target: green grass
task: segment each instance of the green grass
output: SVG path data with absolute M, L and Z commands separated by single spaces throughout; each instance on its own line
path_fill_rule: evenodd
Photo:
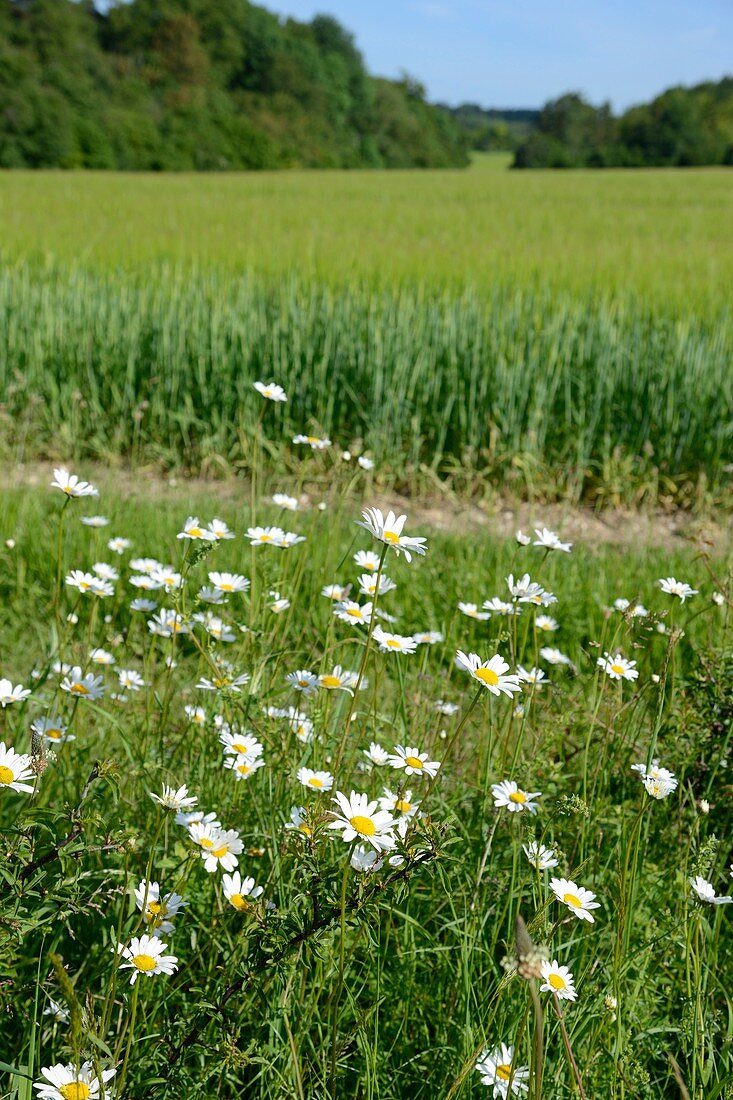
M 99 602 L 56 588 L 56 538 L 63 497 L 49 489 L 7 491 L 0 502 L 0 674 L 34 689 L 30 700 L 1 710 L 2 740 L 30 752 L 29 721 L 57 709 L 77 739 L 61 746 L 40 777 L 36 797 L 0 790 L 0 818 L 5 830 L 0 934 L 3 1061 L 38 1081 L 41 1067 L 91 1057 L 126 1079 L 123 1096 L 405 1100 L 488 1096 L 472 1066 L 484 1046 L 515 1045 L 518 1065 L 535 1064 L 537 1024 L 527 982 L 503 976 L 501 956 L 512 953 L 516 913 L 576 979 L 578 1003 L 563 1002 L 563 1016 L 587 1097 L 662 1100 L 678 1094 L 671 1056 L 692 1100 L 730 1097 L 732 961 L 726 943 L 731 912 L 696 901 L 687 878 L 700 872 L 727 894 L 730 841 L 730 607 L 711 602 L 715 587 L 731 595 L 725 559 L 694 557 L 690 550 L 633 552 L 577 545 L 569 555 L 406 527 L 429 540 L 427 556 L 408 563 L 388 552 L 387 569 L 399 586 L 379 603 L 399 618 L 395 631 L 441 630 L 445 640 L 409 656 L 377 653 L 362 630 L 335 621 L 321 586 L 355 581 L 354 551 L 381 547 L 353 523 L 361 505 L 332 477 L 325 512 L 281 513 L 264 496 L 256 502 L 258 523 L 279 522 L 307 536 L 292 550 L 250 549 L 241 533 L 253 516 L 243 502 L 184 487 L 116 493 L 111 480 L 100 501 L 72 501 L 64 513 L 61 571 L 113 560 L 123 573 L 115 595 Z M 417 775 L 404 782 L 429 815 L 408 837 L 407 863 L 364 875 L 348 869 L 348 846 L 326 828 L 328 795 L 307 792 L 294 778 L 300 764 L 334 770 L 339 791 L 397 789 L 401 772 L 359 767 L 369 740 L 420 746 L 443 765 L 434 785 Z M 505 576 L 526 570 L 557 595 L 555 644 L 574 661 L 576 672 L 549 667 L 551 686 L 524 696 L 525 716 L 483 690 L 469 715 L 477 684 L 453 665 L 457 647 L 531 666 L 537 658 L 532 611 L 479 624 L 456 611 L 458 599 L 478 602 L 506 591 Z M 177 606 L 189 616 L 208 569 L 234 569 L 253 578 L 253 593 L 218 609 L 226 620 L 254 628 L 219 646 L 197 627 L 198 644 L 155 638 L 129 606 L 128 560 L 136 554 L 179 563 L 187 583 Z M 245 841 L 240 870 L 255 877 L 277 909 L 234 910 L 180 829 L 148 797 L 164 783 L 184 784 Z M 180 962 L 176 975 L 141 978 L 132 990 L 109 949 L 140 930 L 131 890 L 146 875 L 190 901 L 164 939 Z M 56 657 L 85 664 L 93 644 L 113 651 L 118 667 L 138 669 L 148 686 L 115 701 L 115 671 L 101 669 L 108 691 L 100 703 L 71 702 L 48 663 Z M 288 690 L 283 676 L 296 668 L 358 667 L 363 655 L 370 688 L 359 693 L 352 720 L 349 696 L 323 692 L 305 700 Z M 249 727 L 265 746 L 266 766 L 240 784 L 224 768 L 213 714 Z M 562 1100 L 578 1095 L 552 1003 L 544 993 L 544 1097 Z M 175 537 L 189 512 L 223 517 L 238 535 L 203 558 Z M 593 891 L 601 905 L 591 926 L 553 901 L 547 880 L 559 872 Z M 252 677 L 240 695 L 203 693 L 194 686 L 220 654 Z M 650 799 L 630 765 L 654 756 L 677 774 L 680 787 L 663 802 Z M 508 777 L 540 795 L 538 816 L 495 809 L 490 785 Z M 262 708 L 299 704 L 315 722 L 315 740 L 305 745 Z M 606 648 L 638 661 L 639 681 L 614 685 L 595 665 Z M 557 871 L 534 873 L 520 847 L 533 837 L 555 849 Z M 316 842 L 284 829 L 292 804 L 313 807 Z M 672 573 L 701 590 L 684 605 L 660 592 L 657 579 Z M 652 618 L 628 620 L 605 608 L 620 596 L 644 602 Z M 50 996 L 73 1012 L 66 1025 L 40 1015 Z M 0 1076 L 0 1096 L 25 1095 L 23 1076 Z M 271 587 L 291 599 L 292 608 L 276 616 L 265 605 Z M 82 527 L 78 516 L 101 511 L 112 521 L 102 531 Z M 106 549 L 107 538 L 128 535 L 134 546 L 119 558 Z M 187 723 L 185 704 L 201 704 L 208 712 L 204 728 Z M 458 704 L 454 717 L 436 712 L 438 698 Z

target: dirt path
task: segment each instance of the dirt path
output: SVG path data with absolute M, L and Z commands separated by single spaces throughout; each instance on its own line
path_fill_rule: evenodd
M 616 509 L 599 512 L 575 505 L 530 503 L 498 497 L 489 505 L 478 505 L 448 497 L 425 497 L 413 499 L 375 488 L 366 503 L 408 512 L 412 527 L 423 526 L 456 534 L 490 533 L 499 538 L 511 537 L 519 529 L 531 533 L 534 527 L 546 525 L 569 541 L 635 547 L 678 547 L 685 545 L 715 547 L 718 553 L 727 552 L 733 547 L 733 516 L 725 514 L 702 517 L 685 512 L 640 511 Z M 224 503 L 247 499 L 248 483 L 239 479 L 211 480 L 161 476 L 157 473 L 116 470 L 85 463 L 77 472 L 104 490 L 133 500 L 144 493 L 146 499 L 190 502 L 207 496 Z M 24 465 L 0 467 L 2 485 L 19 488 L 47 486 L 52 478 L 53 463 L 36 463 Z M 306 493 L 313 505 L 323 498 L 323 488 L 316 486 Z M 284 484 L 277 487 L 282 491 L 292 491 Z

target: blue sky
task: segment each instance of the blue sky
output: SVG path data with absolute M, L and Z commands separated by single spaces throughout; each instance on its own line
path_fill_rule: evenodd
M 594 103 L 609 100 L 616 110 L 647 100 L 672 84 L 689 84 L 733 74 L 733 0 L 316 0 L 265 0 L 267 8 L 306 21 L 319 12 L 333 15 L 352 32 L 371 72 L 392 77 L 405 70 L 425 84 L 431 99 L 453 103 L 472 101 L 495 107 L 533 107 L 568 90 L 584 92 Z

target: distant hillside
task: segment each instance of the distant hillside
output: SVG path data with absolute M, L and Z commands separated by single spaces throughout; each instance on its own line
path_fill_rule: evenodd
M 438 104 L 465 133 L 472 149 L 483 151 L 502 150 L 514 151 L 526 139 L 536 126 L 540 111 L 536 109 L 504 109 L 484 108 L 476 104 L 465 103 L 455 107 Z
M 548 103 L 539 114 L 535 129 L 516 150 L 514 165 L 519 168 L 562 168 L 579 167 L 733 165 L 733 78 L 727 77 L 717 82 L 706 82 L 691 88 L 677 87 L 667 90 L 648 104 L 633 107 L 619 117 L 614 116 L 608 103 L 596 108 L 578 94 L 570 93 Z
M 468 164 L 466 135 L 446 113 L 427 103 L 423 87 L 407 78 L 397 82 L 370 77 L 351 35 L 329 16 L 318 16 L 309 24 L 285 20 L 245 0 L 133 0 L 100 14 L 90 0 L 0 0 L 0 167 L 42 167 L 155 170 L 309 167 L 448 167 Z

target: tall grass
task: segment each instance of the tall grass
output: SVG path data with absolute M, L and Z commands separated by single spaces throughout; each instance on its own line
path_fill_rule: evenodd
M 581 299 L 543 290 L 495 287 L 490 293 L 468 288 L 459 293 L 417 287 L 379 291 L 356 283 L 339 290 L 308 280 L 269 281 L 210 268 L 187 269 L 165 266 L 134 276 L 20 263 L 0 269 L 0 382 L 3 398 L 0 432 L 5 453 L 21 460 L 37 455 L 106 458 L 119 456 L 197 471 L 229 470 L 248 465 L 253 428 L 252 381 L 273 378 L 284 384 L 291 401 L 277 414 L 285 436 L 315 425 L 343 446 L 367 447 L 381 465 L 400 471 L 422 465 L 441 475 L 462 468 L 482 471 L 497 485 L 534 486 L 578 496 L 611 490 L 629 501 L 639 492 L 683 494 L 700 483 L 720 487 L 733 442 L 733 329 L 727 314 L 710 320 L 591 295 Z

